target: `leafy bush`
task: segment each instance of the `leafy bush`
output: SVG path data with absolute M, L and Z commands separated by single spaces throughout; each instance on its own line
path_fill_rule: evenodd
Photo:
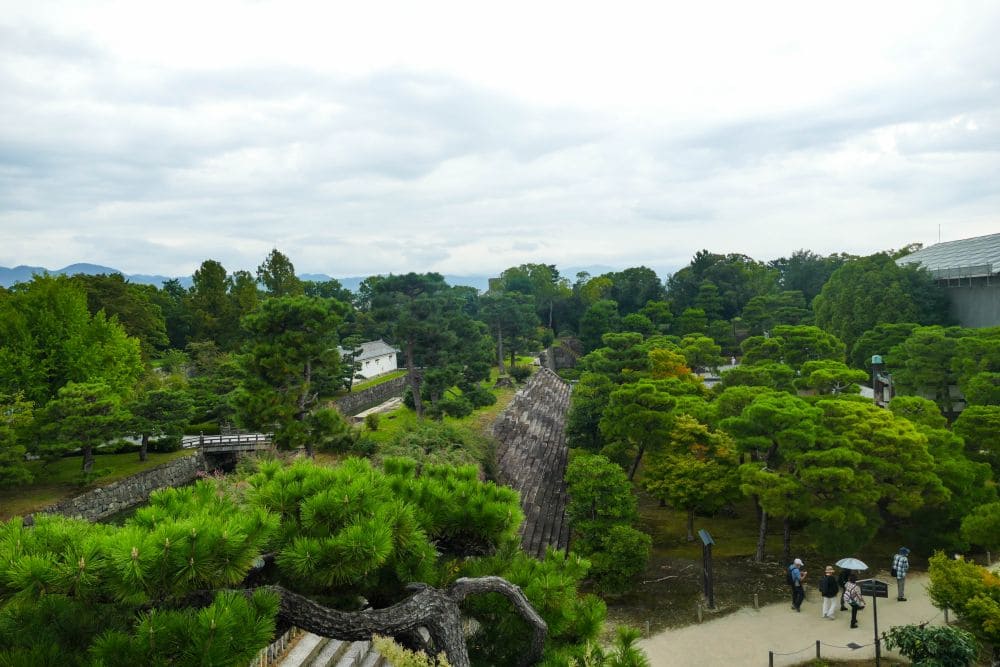
M 934 626 L 908 625 L 892 627 L 886 635 L 885 645 L 889 650 L 898 649 L 900 654 L 912 660 L 915 667 L 966 667 L 975 663 L 978 652 L 978 645 L 970 633 L 952 626 Z
M 364 417 L 364 425 L 368 430 L 373 432 L 378 430 L 380 423 L 380 414 L 376 413 L 370 413 Z
M 471 387 L 462 394 L 468 400 L 474 408 L 479 408 L 495 404 L 497 400 L 496 396 L 488 390 L 477 384 Z
M 380 455 L 383 460 L 396 456 L 404 456 L 416 460 L 421 464 L 430 463 L 449 463 L 459 465 L 480 465 L 487 459 L 488 447 L 485 439 L 449 424 L 425 420 L 405 430 L 395 434 L 391 441 L 380 448 Z
M 509 374 L 518 382 L 522 382 L 532 375 L 532 370 L 529 366 L 519 365 L 512 365 L 509 369 Z
M 107 444 L 97 447 L 96 450 L 102 454 L 116 454 L 136 452 L 140 449 L 140 445 L 129 440 L 119 439 Z
M 378 449 L 378 442 L 367 437 L 360 437 L 352 446 L 350 449 L 351 452 L 364 457 L 371 457 Z
M 220 427 L 218 421 L 213 420 L 202 422 L 189 424 L 184 431 L 184 435 L 197 435 L 201 434 L 208 435 L 220 435 Z
M 442 399 L 438 402 L 438 406 L 444 414 L 456 418 L 462 418 L 471 414 L 474 408 L 471 402 L 464 397 L 459 397 L 455 398 L 448 398 Z
M 570 382 L 579 380 L 581 376 L 581 370 L 574 368 L 565 368 L 557 371 L 557 374 L 563 379 Z
M 150 439 L 148 446 L 148 451 L 154 452 L 167 453 L 177 451 L 182 448 L 182 437 L 178 435 L 166 435 L 156 439 Z
M 611 593 L 621 593 L 630 589 L 636 577 L 644 571 L 650 554 L 652 541 L 649 535 L 627 525 L 619 524 L 611 528 L 605 535 L 600 550 L 589 555 L 592 565 L 590 575 L 600 590 Z

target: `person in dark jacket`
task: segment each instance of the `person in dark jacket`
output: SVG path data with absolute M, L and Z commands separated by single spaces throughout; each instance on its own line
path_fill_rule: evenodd
M 851 569 L 845 569 L 847 568 L 841 570 L 840 574 L 838 575 L 837 582 L 841 590 L 845 588 L 846 584 L 853 572 Z M 846 611 L 849 609 L 845 605 L 843 599 L 841 599 L 840 611 Z
M 822 611 L 822 616 L 830 620 L 834 620 L 837 605 L 839 588 L 836 577 L 834 575 L 834 569 L 832 565 L 826 565 L 825 572 L 818 585 L 819 590 L 823 598 Z

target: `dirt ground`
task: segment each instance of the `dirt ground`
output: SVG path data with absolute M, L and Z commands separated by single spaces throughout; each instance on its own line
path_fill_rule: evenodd
M 872 598 L 865 598 L 869 606 L 859 614 L 859 629 L 849 629 L 850 612 L 838 612 L 834 621 L 821 618 L 821 597 L 815 587 L 807 585 L 807 594 L 800 613 L 791 610 L 789 598 L 756 609 L 749 605 L 733 610 L 723 616 L 706 615 L 704 622 L 660 631 L 640 642 L 654 667 L 768 665 L 769 651 L 774 651 L 774 666 L 787 666 L 800 664 L 816 656 L 816 640 L 820 641 L 820 651 L 823 658 L 845 660 L 875 657 Z M 893 626 L 923 623 L 944 624 L 943 613 L 932 605 L 926 592 L 927 574 L 911 572 L 906 584 L 906 603 L 895 600 L 895 583 L 886 572 L 877 573 L 876 577 L 890 584 L 890 597 L 877 599 L 879 633 Z M 882 656 L 900 657 L 883 649 Z

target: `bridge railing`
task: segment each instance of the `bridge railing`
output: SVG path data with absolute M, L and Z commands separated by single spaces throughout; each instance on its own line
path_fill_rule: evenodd
M 207 436 L 203 435 L 195 436 L 185 436 L 182 440 L 182 448 L 200 448 L 206 451 L 229 451 L 250 450 L 270 447 L 273 441 L 273 434 L 252 433 L 251 434 L 217 435 Z

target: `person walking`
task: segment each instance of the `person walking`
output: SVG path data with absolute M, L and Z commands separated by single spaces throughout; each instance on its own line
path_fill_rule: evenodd
M 803 581 L 807 574 L 803 569 L 804 564 L 801 559 L 796 558 L 788 568 L 788 582 L 791 588 L 792 608 L 797 612 L 801 611 L 801 605 L 804 599 L 804 594 Z
M 840 589 L 844 589 L 849 578 L 853 571 L 845 568 L 841 570 L 840 574 L 838 575 L 837 582 L 840 588 Z M 840 603 L 840 611 L 847 611 L 848 609 L 844 602 L 842 597 Z
M 857 612 L 865 607 L 865 602 L 860 589 L 856 582 L 857 580 L 856 575 L 852 572 L 849 576 L 844 588 L 843 601 L 851 607 L 851 619 L 850 628 L 854 629 L 858 627 L 857 620 Z
M 832 565 L 827 565 L 825 569 L 825 573 L 818 586 L 823 599 L 822 610 L 822 617 L 826 618 L 830 620 L 834 620 L 838 599 L 839 586 L 834 575 L 834 569 Z
M 897 601 L 906 601 L 905 594 L 905 578 L 909 568 L 908 555 L 910 551 L 907 547 L 901 547 L 893 558 L 891 570 L 891 576 L 896 577 L 897 589 Z

